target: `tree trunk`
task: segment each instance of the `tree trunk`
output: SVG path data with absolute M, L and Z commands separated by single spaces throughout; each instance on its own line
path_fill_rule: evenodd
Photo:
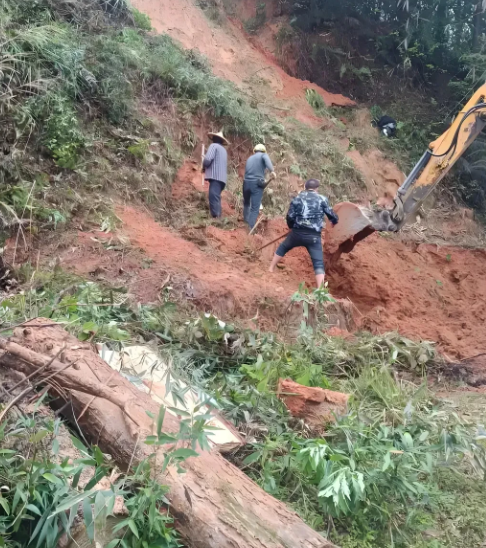
M 483 6 L 483 0 L 479 0 L 481 1 L 477 1 L 474 15 L 473 28 L 473 42 L 472 46 L 473 52 L 477 52 L 479 49 L 480 38 L 482 33 L 482 24 L 484 11 Z
M 158 414 L 158 406 L 151 398 L 109 367 L 98 355 L 89 343 L 82 343 L 49 320 L 37 319 L 17 329 L 8 342 L 0 339 L 0 366 L 5 366 L 29 374 L 46 363 L 65 345 L 64 351 L 46 370 L 46 374 L 59 371 L 72 361 L 76 364 L 54 377 L 59 389 L 72 400 L 69 409 L 76 419 L 90 402 L 78 423 L 85 436 L 105 452 L 111 454 L 121 468 L 126 469 L 132 461 L 136 463 L 153 451 L 144 444 L 144 438 L 153 432 L 153 424 L 146 411 Z M 172 467 L 160 478 L 160 482 L 168 486 L 172 513 L 176 519 L 176 527 L 193 548 L 330 548 L 334 546 L 305 524 L 294 512 L 262 490 L 243 473 L 214 450 L 186 460 L 184 466 L 186 474 L 179 474 Z M 179 422 L 176 417 L 166 414 L 163 428 L 165 432 L 179 432 Z M 162 462 L 162 455 L 155 461 Z

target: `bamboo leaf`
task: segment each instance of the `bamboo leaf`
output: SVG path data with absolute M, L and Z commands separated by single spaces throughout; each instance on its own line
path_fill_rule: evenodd
M 157 419 L 156 430 L 158 436 L 161 436 L 166 410 L 165 406 L 161 405 L 158 415 Z

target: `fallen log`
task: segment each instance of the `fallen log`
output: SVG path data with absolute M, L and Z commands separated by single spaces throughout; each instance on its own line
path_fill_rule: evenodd
M 47 323 L 46 319 L 36 319 L 21 327 L 16 328 L 10 340 L 0 339 L 0 365 L 29 374 L 37 368 L 46 366 L 46 375 L 57 371 L 56 383 L 70 393 L 74 419 L 86 410 L 78 423 L 85 436 L 112 456 L 122 469 L 145 458 L 154 448 L 143 443 L 144 437 L 152 432 L 152 421 L 145 412 L 158 413 L 158 404 L 119 374 L 113 375 L 113 371 L 97 354 L 91 344 L 78 341 L 60 326 L 49 326 L 38 329 L 34 326 Z M 168 486 L 170 490 L 168 497 L 176 525 L 182 536 L 193 548 L 333 548 L 332 544 L 305 524 L 296 513 L 263 491 L 242 472 L 223 458 L 216 450 L 199 455 L 184 462 L 185 474 L 178 474 L 174 468 L 169 468 L 159 479 L 161 483 Z M 163 430 L 168 433 L 179 432 L 179 423 L 177 417 L 166 414 Z M 47 365 L 64 345 L 60 358 Z M 76 368 L 65 369 L 65 363 L 76 362 Z

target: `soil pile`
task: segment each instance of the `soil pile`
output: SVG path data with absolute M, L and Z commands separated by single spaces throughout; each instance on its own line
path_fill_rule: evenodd
M 482 250 L 467 250 L 455 247 L 442 247 L 434 245 L 406 243 L 378 234 L 374 234 L 356 246 L 351 254 L 342 256 L 334 271 L 330 273 L 330 285 L 333 295 L 350 298 L 362 315 L 358 320 L 361 327 L 380 332 L 394 330 L 410 337 L 437 341 L 442 351 L 453 356 L 467 357 L 485 350 L 486 330 L 485 320 L 486 282 L 482 274 L 486 265 L 486 252 Z

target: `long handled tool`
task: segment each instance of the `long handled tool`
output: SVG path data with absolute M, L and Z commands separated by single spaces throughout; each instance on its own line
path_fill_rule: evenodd
M 281 235 L 275 239 L 261 247 L 256 250 L 257 252 L 262 250 L 271 245 L 290 234 L 290 230 L 286 233 Z
M 204 164 L 205 150 L 205 146 L 203 143 L 202 148 L 202 169 L 204 169 Z M 205 174 L 203 170 L 202 175 L 202 186 L 204 187 L 205 178 Z
M 252 229 L 250 230 L 249 235 L 249 236 L 252 235 L 262 220 L 266 218 L 265 217 L 264 215 L 260 215 L 260 216 Z
M 249 235 L 252 235 L 256 229 L 257 227 L 264 218 L 266 218 L 265 215 L 261 214 L 260 215 L 256 223 L 249 233 Z M 263 195 L 265 192 L 265 190 L 272 180 L 272 178 L 269 179 L 265 181 L 266 184 L 263 190 L 262 198 L 263 200 Z M 264 209 L 263 208 L 261 204 L 260 206 L 260 210 Z

